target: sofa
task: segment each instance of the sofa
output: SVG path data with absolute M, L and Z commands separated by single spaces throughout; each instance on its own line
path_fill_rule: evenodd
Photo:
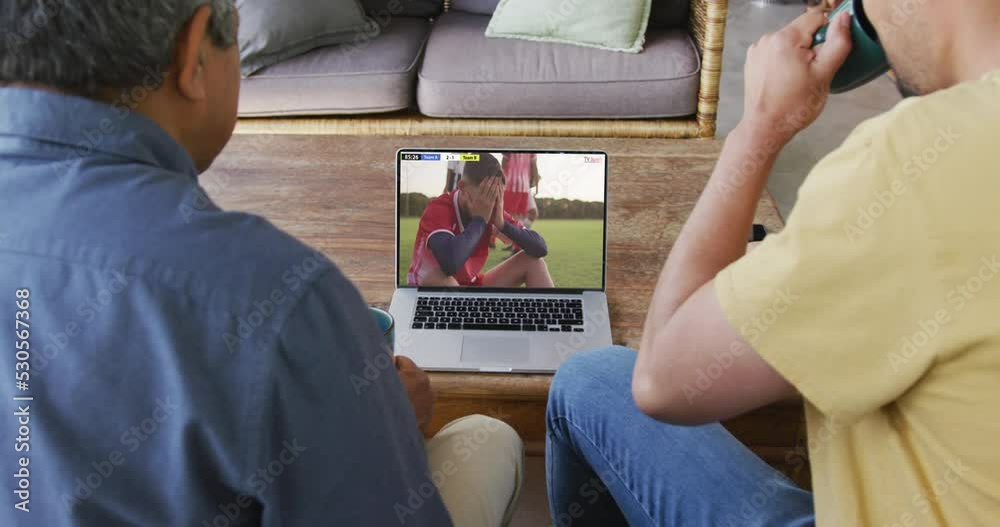
M 705 138 L 715 133 L 727 0 L 654 0 L 644 50 L 637 55 L 570 45 L 485 37 L 484 31 L 499 0 L 362 0 L 363 7 L 381 28 L 377 35 L 359 34 L 349 43 L 319 48 L 256 72 L 242 81 L 237 132 L 360 135 L 447 135 Z

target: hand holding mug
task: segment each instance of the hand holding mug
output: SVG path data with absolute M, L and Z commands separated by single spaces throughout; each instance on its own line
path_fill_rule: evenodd
M 851 51 L 850 14 L 841 13 L 831 20 L 826 43 L 813 49 L 814 35 L 828 21 L 820 11 L 813 10 L 806 13 L 781 30 L 764 36 L 749 49 L 745 70 L 745 113 L 741 125 L 750 127 L 758 134 L 763 134 L 780 145 L 785 144 L 800 131 L 814 122 L 825 106 L 833 78 Z

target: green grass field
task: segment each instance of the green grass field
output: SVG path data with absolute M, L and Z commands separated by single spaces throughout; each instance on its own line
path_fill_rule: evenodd
M 601 220 L 541 220 L 535 222 L 534 228 L 546 241 L 550 253 L 545 259 L 556 286 L 562 288 L 600 288 L 602 284 L 603 233 Z M 407 271 L 412 261 L 413 247 L 419 219 L 414 217 L 400 218 L 400 256 L 399 283 L 405 286 Z M 485 268 L 484 274 L 511 254 L 498 250 L 493 250 Z

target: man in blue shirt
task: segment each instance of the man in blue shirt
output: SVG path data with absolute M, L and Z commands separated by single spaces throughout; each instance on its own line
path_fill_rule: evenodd
M 239 55 L 235 44 L 236 12 L 230 0 L 130 1 L 128 10 L 105 2 L 36 0 L 13 3 L 0 12 L 0 245 L 0 339 L 7 351 L 0 362 L 2 491 L 0 525 L 61 526 L 167 525 L 223 527 L 234 525 L 448 526 L 506 524 L 519 489 L 521 445 L 512 429 L 493 419 L 475 416 L 452 423 L 426 444 L 420 429 L 429 420 L 433 396 L 426 375 L 407 359 L 390 357 L 359 293 L 328 259 L 256 216 L 222 211 L 206 200 L 197 179 L 227 143 L 234 127 L 239 87 Z

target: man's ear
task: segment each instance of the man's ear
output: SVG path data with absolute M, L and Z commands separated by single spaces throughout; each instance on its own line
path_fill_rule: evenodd
M 463 179 L 459 179 L 458 183 L 457 184 L 457 188 L 460 190 L 464 190 L 466 185 L 466 181 Z
M 193 16 L 178 35 L 174 60 L 174 67 L 176 74 L 177 91 L 184 97 L 194 100 L 200 100 L 206 98 L 207 92 L 204 61 L 205 59 L 204 46 L 212 45 L 207 33 L 212 11 L 210 5 L 204 5 L 196 10 Z

